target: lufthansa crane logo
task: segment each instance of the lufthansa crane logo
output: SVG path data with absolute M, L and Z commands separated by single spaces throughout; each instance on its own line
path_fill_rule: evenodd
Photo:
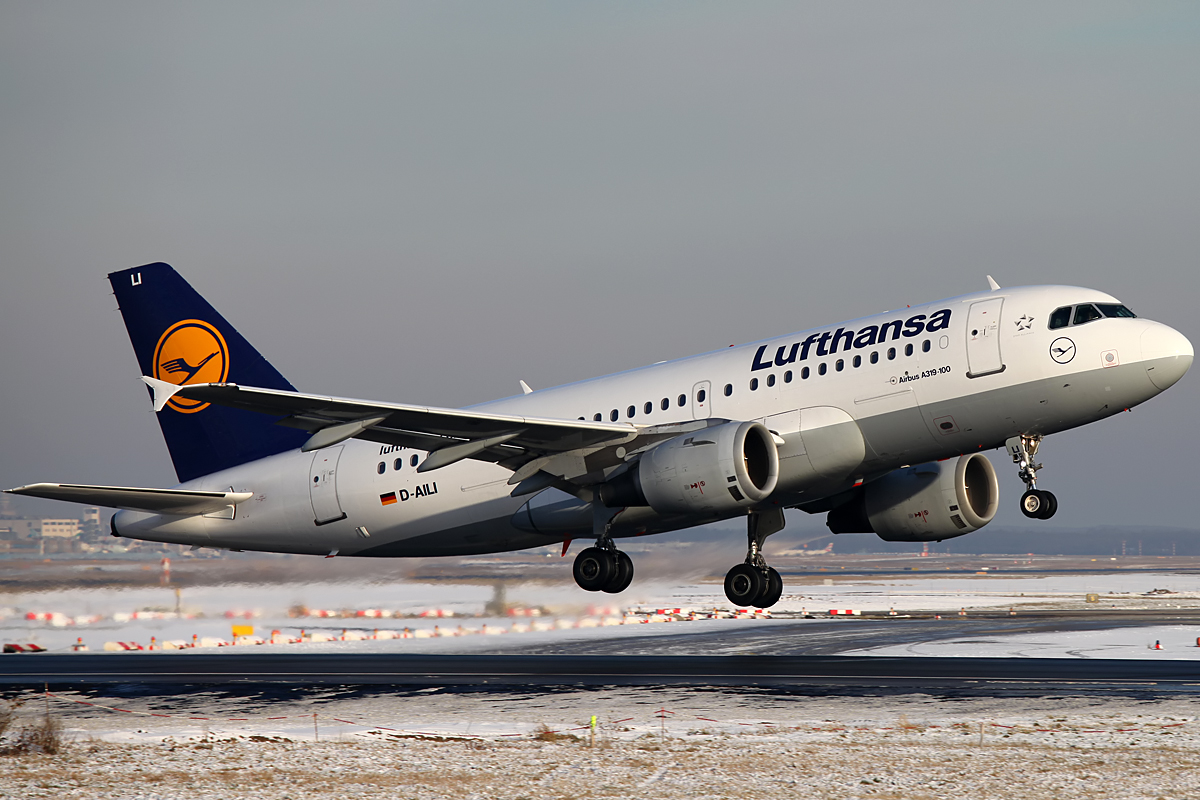
M 1052 342 L 1050 349 L 1050 355 L 1053 360 L 1060 364 L 1066 364 L 1073 360 L 1076 353 L 1076 348 L 1075 344 L 1071 339 L 1064 337 L 1059 337 Z
M 229 369 L 229 353 L 225 340 L 215 327 L 204 321 L 192 319 L 178 322 L 168 328 L 161 336 L 156 346 L 154 356 L 154 378 L 179 385 L 226 381 Z M 166 404 L 175 410 L 184 413 L 193 413 L 207 408 L 209 404 L 175 396 Z

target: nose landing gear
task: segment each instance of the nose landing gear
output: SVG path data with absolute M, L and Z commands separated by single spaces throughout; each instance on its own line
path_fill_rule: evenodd
M 1006 440 L 1006 447 L 1019 469 L 1018 475 L 1027 487 L 1020 500 L 1021 511 L 1026 517 L 1046 520 L 1054 516 L 1058 507 L 1057 499 L 1050 491 L 1036 489 L 1037 473 L 1044 465 L 1033 462 L 1043 437 L 1038 434 L 1027 435 L 1023 434 Z
M 768 566 L 761 552 L 766 536 L 783 529 L 785 523 L 782 509 L 774 509 L 763 513 L 751 513 L 748 517 L 748 549 L 745 562 L 730 569 L 725 579 L 724 587 L 727 598 L 735 605 L 767 608 L 778 602 L 783 592 L 783 583 L 780 575 L 775 569 Z

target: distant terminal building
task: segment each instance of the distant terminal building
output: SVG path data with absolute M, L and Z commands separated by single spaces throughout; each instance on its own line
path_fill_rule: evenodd
M 78 536 L 81 531 L 81 522 L 77 519 L 41 519 L 41 536 L 44 538 L 73 538 Z

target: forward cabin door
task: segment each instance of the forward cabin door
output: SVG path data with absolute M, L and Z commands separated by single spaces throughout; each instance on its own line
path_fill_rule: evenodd
M 975 378 L 1001 372 L 1005 369 L 1001 354 L 1000 341 L 1000 323 L 1003 298 L 996 298 L 972 303 L 969 309 L 966 329 L 968 370 L 967 378 Z
M 341 509 L 337 493 L 337 466 L 343 449 L 341 445 L 321 449 L 315 452 L 310 470 L 309 485 L 315 524 L 320 525 L 343 519 L 347 516 Z

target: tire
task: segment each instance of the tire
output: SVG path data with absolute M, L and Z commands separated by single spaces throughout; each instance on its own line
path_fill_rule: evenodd
M 758 597 L 756 601 L 753 605 L 758 608 L 768 608 L 774 605 L 778 602 L 782 595 L 784 587 L 782 579 L 778 571 L 773 568 L 768 567 L 764 591 L 762 595 Z
M 764 594 L 767 582 L 761 570 L 748 564 L 737 564 L 727 573 L 724 583 L 725 592 L 727 597 L 734 605 L 746 607 L 753 606 L 759 597 Z
M 1044 493 L 1038 490 L 1030 490 L 1023 494 L 1020 500 L 1021 511 L 1026 517 L 1036 519 L 1041 518 L 1041 514 L 1045 512 L 1046 501 L 1043 497 Z
M 611 581 L 615 570 L 614 558 L 611 553 L 596 547 L 589 547 L 580 552 L 575 560 L 573 568 L 573 575 L 578 587 L 588 591 L 599 591 Z
M 1044 507 L 1037 517 L 1040 519 L 1047 520 L 1054 516 L 1058 507 L 1058 502 L 1055 495 L 1048 491 L 1041 491 L 1044 501 Z
M 618 594 L 628 588 L 632 581 L 634 574 L 634 566 L 628 554 L 618 550 L 615 554 L 613 575 L 609 582 L 603 586 L 602 591 L 612 594 Z

